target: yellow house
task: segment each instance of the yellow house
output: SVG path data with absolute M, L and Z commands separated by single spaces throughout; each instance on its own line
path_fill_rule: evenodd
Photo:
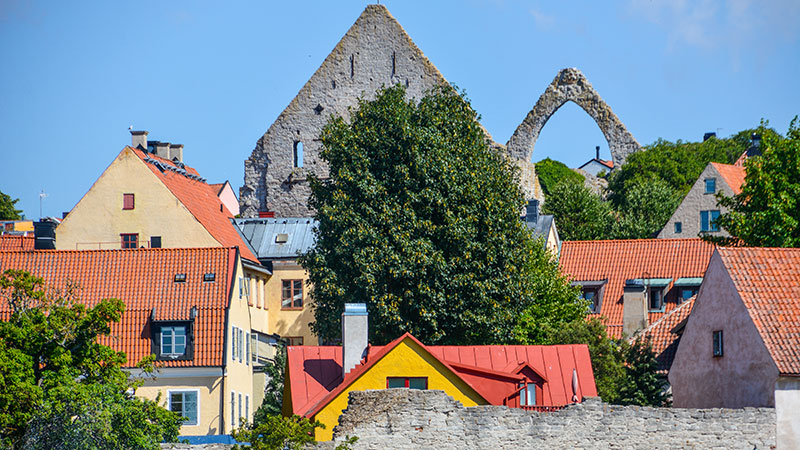
M 552 410 L 597 394 L 587 345 L 533 346 L 427 346 L 407 333 L 383 347 L 367 346 L 367 321 L 366 304 L 346 304 L 343 316 L 343 346 L 300 346 L 288 348 L 283 410 L 284 415 L 295 414 L 320 421 L 327 427 L 316 432 L 317 440 L 330 440 L 343 410 L 347 408 L 349 392 L 391 388 L 434 389 L 443 391 L 467 407 L 479 405 L 502 405 L 532 410 Z

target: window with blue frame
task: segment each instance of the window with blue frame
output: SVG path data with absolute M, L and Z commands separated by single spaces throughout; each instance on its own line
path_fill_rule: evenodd
M 674 232 L 675 234 L 679 234 L 682 233 L 682 222 L 675 222 L 674 225 Z
M 706 232 L 712 232 L 719 231 L 719 228 L 715 221 L 716 221 L 720 214 L 720 210 L 710 210 L 706 211 L 700 211 L 701 231 Z
M 709 178 L 705 179 L 705 193 L 708 194 L 714 194 L 716 191 L 716 179 L 714 178 Z
M 689 299 L 697 294 L 699 290 L 699 288 L 695 287 L 689 287 L 687 288 L 682 288 L 680 291 L 680 296 L 679 300 L 681 303 Z

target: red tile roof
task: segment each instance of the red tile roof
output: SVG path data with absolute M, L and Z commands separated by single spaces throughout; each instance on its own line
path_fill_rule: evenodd
M 719 248 L 718 252 L 736 288 L 778 369 L 782 375 L 800 375 L 800 249 L 768 248 Z
M 125 302 L 126 309 L 119 323 L 112 324 L 111 337 L 101 339 L 103 343 L 127 354 L 129 367 L 151 353 L 149 320 L 151 313 L 155 309 L 156 319 L 187 319 L 191 308 L 198 308 L 194 326 L 194 358 L 190 361 L 164 361 L 166 367 L 209 366 L 222 366 L 224 350 L 225 314 L 230 299 L 236 249 L 219 247 L 215 248 L 180 248 L 113 250 L 96 250 L 0 251 L 0 269 L 21 269 L 43 278 L 48 287 L 63 289 L 68 279 L 80 285 L 79 297 L 81 302 L 91 306 L 106 298 L 119 298 Z M 9 315 L 8 304 L 0 296 L 0 319 L 5 320 Z M 186 273 L 186 281 L 182 283 L 173 282 L 175 273 Z M 204 273 L 216 273 L 216 282 L 203 282 Z
M 613 161 L 609 161 L 598 159 L 597 160 L 598 162 L 603 165 L 611 169 L 613 169 L 614 165 Z
M 161 170 L 156 164 L 145 161 L 149 159 L 169 167 L 180 169 L 175 163 L 139 149 L 127 147 L 134 152 L 181 202 L 206 230 L 224 247 L 239 247 L 242 257 L 258 264 L 258 259 L 243 240 L 232 222 L 233 216 L 218 197 L 219 189 L 202 181 L 188 177 L 174 170 Z M 184 165 L 184 170 L 193 175 L 197 176 L 197 170 Z
M 668 278 L 672 279 L 665 291 L 665 312 L 649 312 L 649 323 L 653 323 L 677 306 L 677 295 L 669 293 L 675 280 L 684 277 L 698 278 L 703 277 L 713 251 L 713 246 L 697 238 L 691 239 L 649 239 L 627 240 L 563 241 L 559 262 L 562 272 L 575 281 L 588 281 L 607 280 L 601 302 L 600 315 L 605 316 L 607 329 L 610 336 L 620 337 L 622 332 L 623 318 L 623 287 L 627 279 L 644 278 Z
M 692 310 L 696 296 L 692 296 L 689 300 L 685 301 L 651 325 L 638 333 L 636 337 L 643 336 L 650 341 L 653 351 L 657 358 L 658 366 L 658 370 L 663 371 L 668 371 L 671 366 L 673 360 L 678 346 L 680 334 L 674 329 L 687 319 Z
M 0 251 L 7 250 L 33 250 L 35 239 L 33 235 L 24 236 L 20 235 L 2 234 L 0 237 Z
M 741 166 L 731 165 L 711 162 L 711 163 L 720 174 L 728 186 L 733 190 L 734 194 L 738 194 L 741 193 L 741 187 L 744 182 L 746 173 L 745 168 Z
M 513 393 L 521 379 L 521 364 L 533 370 L 522 373 L 535 373 L 544 378 L 542 397 L 537 403 L 547 405 L 565 405 L 572 402 L 572 373 L 575 368 L 578 375 L 578 398 L 597 395 L 588 347 L 584 345 L 532 346 L 506 346 L 498 345 L 476 346 L 426 346 L 407 333 L 386 346 L 369 346 L 367 358 L 349 373 L 343 383 L 341 372 L 342 348 L 338 346 L 297 346 L 288 348 L 287 368 L 289 377 L 293 413 L 310 417 L 314 415 L 404 339 L 412 339 L 468 384 L 489 403 L 499 405 Z

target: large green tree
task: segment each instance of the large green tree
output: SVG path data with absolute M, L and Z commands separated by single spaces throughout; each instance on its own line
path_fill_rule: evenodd
M 543 205 L 543 213 L 554 215 L 557 224 L 559 235 L 563 240 L 593 240 L 610 238 L 615 221 L 615 217 L 610 204 L 581 183 L 576 183 L 569 181 L 562 181 L 552 188 Z
M 125 305 L 118 299 L 105 300 L 90 308 L 76 300 L 74 286 L 58 291 L 46 288 L 42 279 L 21 271 L 7 270 L 0 277 L 0 291 L 4 309 L 10 313 L 6 320 L 0 322 L 0 445 L 23 449 L 157 449 L 160 441 L 176 439 L 182 419 L 153 401 L 136 398 L 131 392 L 138 386 L 121 367 L 126 361 L 125 355 L 97 342 L 98 337 L 110 334 L 110 323 L 120 320 Z M 141 368 L 153 369 L 145 362 Z
M 15 209 L 15 205 L 20 199 L 13 199 L 8 195 L 0 191 L 0 220 L 20 220 L 22 211 Z
M 547 158 L 540 161 L 535 164 L 535 170 L 543 192 L 547 196 L 557 184 L 565 181 L 580 184 L 584 183 L 585 177 L 579 173 L 571 169 L 561 162 Z
M 705 238 L 726 245 L 738 245 L 758 247 L 800 247 L 800 130 L 797 117 L 790 124 L 787 136 L 783 138 L 774 133 L 762 132 L 762 156 L 752 157 L 745 162 L 746 174 L 740 193 L 732 197 L 718 194 L 718 204 L 729 209 L 717 219 L 717 224 L 732 236 L 729 238 Z M 766 128 L 766 124 L 762 124 L 762 129 Z
M 670 187 L 668 183 L 661 179 L 656 178 L 648 181 L 638 180 L 630 185 L 619 199 L 616 210 L 616 220 L 610 237 L 617 239 L 644 239 L 654 237 L 664 226 L 681 202 L 682 198 L 676 190 Z
M 310 178 L 311 190 L 310 204 L 317 212 L 316 246 L 300 258 L 313 284 L 315 322 L 311 326 L 324 342 L 340 338 L 340 316 L 345 302 L 366 302 L 370 316 L 370 337 L 375 344 L 386 343 L 407 330 L 428 344 L 483 344 L 513 341 L 512 331 L 522 312 L 539 303 L 542 311 L 558 311 L 563 317 L 552 317 L 553 321 L 570 319 L 586 312 L 575 292 L 563 279 L 554 260 L 529 233 L 519 218 L 524 204 L 515 166 L 490 146 L 476 114 L 467 101 L 450 86 L 437 87 L 418 102 L 407 98 L 403 87 L 397 86 L 379 90 L 374 101 L 360 100 L 357 108 L 350 112 L 350 121 L 334 116 L 321 133 L 322 157 L 329 166 L 330 179 Z M 561 280 L 554 285 L 543 283 L 545 279 Z

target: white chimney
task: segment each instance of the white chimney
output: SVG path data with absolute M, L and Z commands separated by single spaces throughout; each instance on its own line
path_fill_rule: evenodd
M 140 148 L 146 151 L 148 144 L 147 136 L 149 131 L 138 131 L 130 130 L 132 138 L 132 142 L 131 147 L 136 148 Z
M 343 378 L 351 370 L 365 357 L 368 344 L 368 316 L 366 304 L 362 303 L 345 303 L 345 307 L 342 317 L 342 337 L 343 353 L 342 374 Z

